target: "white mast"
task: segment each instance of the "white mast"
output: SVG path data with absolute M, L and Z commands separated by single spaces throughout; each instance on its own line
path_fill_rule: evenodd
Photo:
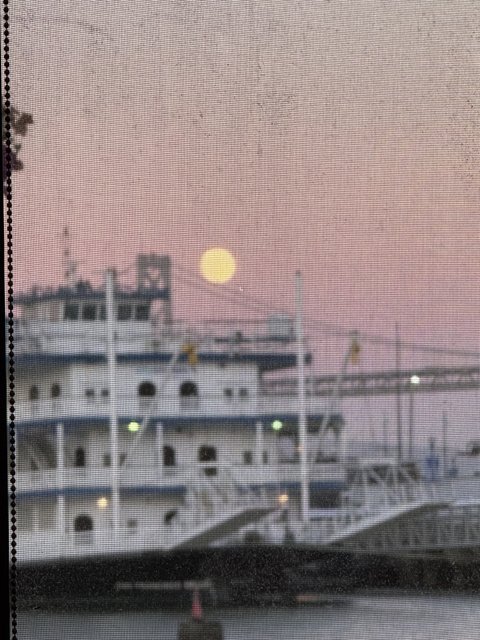
M 56 428 L 57 432 L 57 481 L 60 492 L 58 496 L 57 509 L 57 528 L 62 540 L 65 533 L 65 507 L 64 484 L 64 428 L 63 423 L 59 423 Z
M 109 376 L 110 408 L 110 430 L 111 452 L 111 478 L 112 500 L 113 530 L 117 532 L 119 525 L 119 499 L 118 476 L 118 423 L 116 409 L 116 365 L 115 342 L 115 316 L 114 293 L 114 283 L 115 273 L 112 269 L 108 269 L 106 273 L 106 308 L 107 330 L 107 357 Z
M 64 278 L 67 286 L 71 288 L 75 287 L 77 280 L 76 270 L 77 266 L 77 262 L 72 259 L 71 253 L 69 229 L 67 225 L 63 229 L 63 264 Z
M 305 384 L 304 361 L 305 357 L 304 348 L 303 321 L 303 284 L 301 272 L 296 272 L 296 329 L 297 351 L 298 394 L 299 410 L 299 438 L 300 454 L 301 476 L 301 508 L 302 520 L 305 524 L 309 519 L 309 492 L 307 462 L 307 440 L 306 417 Z

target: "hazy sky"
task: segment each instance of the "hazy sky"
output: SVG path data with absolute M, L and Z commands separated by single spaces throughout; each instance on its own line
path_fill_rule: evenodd
M 40 281 L 59 283 L 62 274 L 60 232 L 68 224 L 82 275 L 97 281 L 101 270 L 112 263 L 120 269 L 132 264 L 138 252 L 170 253 L 175 273 L 196 272 L 202 250 L 219 244 L 231 250 L 238 260 L 238 272 L 228 288 L 242 301 L 252 295 L 293 310 L 295 269 L 303 271 L 308 326 L 326 322 L 392 336 L 397 321 L 406 340 L 477 351 L 479 346 L 480 276 L 479 229 L 480 4 L 476 1 L 307 0 L 137 0 L 133 2 L 98 0 L 17 0 L 12 4 L 13 92 L 18 109 L 31 111 L 35 121 L 21 151 L 26 170 L 15 177 L 15 277 L 18 290 Z M 175 276 L 175 312 L 182 317 L 247 314 L 241 306 L 232 308 Z M 329 357 L 341 361 L 338 341 Z M 478 409 L 469 424 L 478 425 Z

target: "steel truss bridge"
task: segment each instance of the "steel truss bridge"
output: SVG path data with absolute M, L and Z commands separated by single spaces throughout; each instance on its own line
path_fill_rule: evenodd
M 480 367 L 475 366 L 456 368 L 447 368 L 431 367 L 427 368 L 396 371 L 381 371 L 357 374 L 346 374 L 341 377 L 339 394 L 343 397 L 366 396 L 394 394 L 400 394 L 463 391 L 480 389 Z M 334 395 L 339 383 L 339 377 L 335 375 L 310 377 L 306 379 L 306 395 L 312 397 L 326 397 Z M 297 396 L 298 380 L 293 377 L 284 377 L 274 380 L 262 381 L 262 394 L 267 395 Z

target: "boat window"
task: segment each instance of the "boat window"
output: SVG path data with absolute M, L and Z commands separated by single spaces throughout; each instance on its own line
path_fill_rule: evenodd
M 109 390 L 108 388 L 104 388 L 101 390 L 101 394 L 102 398 L 108 398 L 109 396 Z
M 180 396 L 185 397 L 198 397 L 198 388 L 196 384 L 194 382 L 190 381 L 186 381 L 181 384 L 180 389 Z
M 74 466 L 77 467 L 85 467 L 85 451 L 82 447 L 78 447 L 75 451 L 75 462 Z
M 120 321 L 127 321 L 131 319 L 132 315 L 132 308 L 130 304 L 122 304 L 118 305 L 117 315 L 117 319 Z
M 87 388 L 85 391 L 85 396 L 88 398 L 94 398 L 95 394 L 95 390 L 92 388 Z
M 268 456 L 268 452 L 266 451 L 264 451 L 262 455 L 263 464 L 268 464 L 269 459 Z
M 248 396 L 248 389 L 246 388 L 240 388 L 239 391 L 239 397 L 243 399 L 246 399 Z
M 253 456 L 252 451 L 244 451 L 243 454 L 243 463 L 246 465 L 251 465 L 253 462 Z
M 74 522 L 74 529 L 77 533 L 77 531 L 89 531 L 93 530 L 93 521 L 91 517 L 87 515 L 82 514 L 77 517 Z
M 164 521 L 167 525 L 171 523 L 172 519 L 173 520 L 177 513 L 177 510 L 171 510 L 167 512 L 166 512 L 164 517 Z
M 176 460 L 175 449 L 169 445 L 165 445 L 163 448 L 163 465 L 167 467 L 174 466 L 176 465 Z
M 217 460 L 217 451 L 215 447 L 206 445 L 204 445 L 198 448 L 198 462 L 209 462 Z
M 61 388 L 59 384 L 58 383 L 54 383 L 51 387 L 51 396 L 52 398 L 56 398 L 60 397 L 61 393 Z
M 35 385 L 34 385 L 30 387 L 29 392 L 29 399 L 30 401 L 34 401 L 39 399 L 39 390 L 37 386 Z
M 151 397 L 155 396 L 156 392 L 156 388 L 154 384 L 152 382 L 144 381 L 139 385 L 138 390 L 138 395 L 141 397 Z
M 145 304 L 138 304 L 135 308 L 135 320 L 140 321 L 147 321 L 149 317 L 149 305 Z
M 79 316 L 79 304 L 67 303 L 64 308 L 64 320 L 73 321 L 78 320 Z
M 96 318 L 97 310 L 97 306 L 94 304 L 84 304 L 82 310 L 82 320 L 89 321 L 94 321 Z
M 133 519 L 131 518 L 127 520 L 127 527 L 130 528 L 136 528 L 138 524 L 138 523 L 137 519 Z
M 233 397 L 233 392 L 232 388 L 224 388 L 223 392 L 225 397 L 230 399 L 231 398 Z
M 215 447 L 205 445 L 198 448 L 198 460 L 203 463 L 208 462 L 216 462 L 217 458 L 217 451 Z M 203 470 L 205 476 L 213 476 L 217 475 L 217 470 L 216 466 L 205 466 Z

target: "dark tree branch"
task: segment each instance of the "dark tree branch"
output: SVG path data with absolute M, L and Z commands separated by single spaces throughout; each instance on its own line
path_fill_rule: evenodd
M 23 163 L 18 156 L 22 145 L 18 142 L 18 135 L 23 137 L 27 134 L 28 126 L 33 124 L 33 118 L 31 114 L 19 111 L 14 108 L 8 109 L 2 104 L 2 168 L 3 192 L 6 196 L 7 181 L 13 171 L 18 171 L 23 169 Z M 9 132 L 5 124 L 8 116 L 10 119 L 10 130 Z

